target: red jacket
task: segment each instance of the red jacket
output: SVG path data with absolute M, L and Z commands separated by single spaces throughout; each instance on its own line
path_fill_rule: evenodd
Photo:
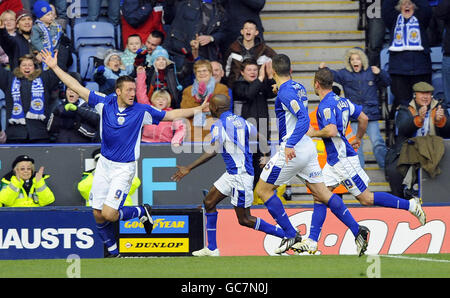
M 122 32 L 123 44 L 125 48 L 127 44 L 128 35 L 129 36 L 133 34 L 138 34 L 141 38 L 143 45 L 150 33 L 155 30 L 158 30 L 164 33 L 166 32 L 163 30 L 162 21 L 162 11 L 158 11 L 152 10 L 150 17 L 146 21 L 146 22 L 139 26 L 140 27 L 135 28 L 128 24 L 123 15 L 121 16 L 122 26 Z

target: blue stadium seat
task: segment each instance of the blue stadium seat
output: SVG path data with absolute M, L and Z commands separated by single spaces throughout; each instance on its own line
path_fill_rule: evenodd
M 78 72 L 78 68 L 77 55 L 74 53 L 72 53 L 72 56 L 73 62 L 71 66 L 69 66 L 68 71 L 71 72 Z
M 89 46 L 102 46 L 110 46 L 116 48 L 115 33 L 115 28 L 111 23 L 107 22 L 84 22 L 80 23 L 76 23 L 74 26 L 74 32 L 73 41 L 75 50 L 78 51 L 80 47 Z
M 444 100 L 445 98 L 444 92 L 443 85 L 442 73 L 433 73 L 432 78 L 432 84 L 434 88 L 433 97 L 438 100 Z
M 430 48 L 431 50 L 431 55 L 430 53 L 432 64 L 432 66 L 433 72 L 439 71 L 439 73 L 442 69 L 442 65 L 443 55 L 442 47 L 438 46 L 440 47 L 434 47 Z
M 84 84 L 86 88 L 92 91 L 99 91 L 99 87 L 98 83 L 91 81 L 85 81 Z
M 113 47 L 108 47 L 102 46 L 104 47 L 91 46 L 80 47 L 78 52 L 79 62 L 79 72 L 83 80 L 92 80 L 95 68 L 94 65 L 94 57 L 97 57 L 103 60 L 104 54 L 107 50 Z

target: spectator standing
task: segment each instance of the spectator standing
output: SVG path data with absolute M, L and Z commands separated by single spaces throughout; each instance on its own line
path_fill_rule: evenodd
M 71 88 L 66 88 L 65 98 L 53 111 L 50 116 L 47 126 L 48 132 L 56 134 L 56 143 L 88 143 L 96 141 L 99 141 L 98 130 L 100 117 L 95 110 L 88 106 L 88 104 L 75 92 Z
M 258 36 L 259 32 L 256 23 L 251 20 L 245 20 L 240 32 L 241 34 L 230 46 L 226 55 L 226 64 L 225 71 L 227 78 L 227 83 L 230 88 L 233 88 L 233 83 L 241 78 L 241 64 L 244 59 L 249 58 L 253 58 L 257 61 L 258 65 L 262 65 L 273 57 L 276 53 L 273 49 L 266 45 L 262 38 Z
M 180 106 L 182 109 L 189 108 L 198 107 L 204 102 L 209 100 L 213 95 L 222 94 L 228 96 L 228 90 L 227 86 L 220 83 L 217 83 L 212 75 L 212 67 L 210 61 L 201 59 L 194 63 L 193 69 L 195 77 L 194 83 L 183 90 Z M 190 125 L 190 132 L 188 135 L 187 140 L 198 142 L 210 141 L 209 136 L 207 140 L 206 138 L 209 134 L 213 120 L 209 112 L 199 112 L 189 119 Z
M 223 50 L 224 54 L 227 50 L 232 42 L 240 36 L 242 27 L 240 26 L 247 20 L 253 20 L 257 28 L 258 32 L 258 36 L 263 40 L 264 29 L 261 21 L 260 14 L 265 5 L 266 1 L 264 0 L 226 0 L 222 2 L 225 9 L 227 17 L 226 30 L 226 36 L 222 45 L 221 46 Z
M 16 15 L 14 11 L 10 10 L 5 10 L 0 16 L 0 27 L 4 26 L 4 27 L 10 36 L 15 36 L 16 34 Z M 5 51 L 0 47 L 0 63 L 4 65 L 5 66 L 9 67 L 9 58 Z
M 38 1 L 33 5 L 34 13 L 37 18 L 32 28 L 31 41 L 34 51 L 35 49 L 38 53 L 44 49 L 50 51 L 53 55 L 58 46 L 61 37 L 63 33 L 62 27 L 54 21 L 54 13 L 51 7 L 48 2 L 44 1 Z M 48 68 L 43 62 L 42 66 L 44 71 L 48 69 Z
M 141 38 L 141 40 L 146 40 L 152 31 L 157 30 L 164 33 L 162 22 L 163 12 L 163 8 L 160 1 L 136 0 L 123 0 L 121 11 L 122 34 L 123 44 L 126 44 L 129 35 L 138 34 Z
M 107 11 L 108 21 L 114 25 L 115 26 L 119 25 L 120 23 L 120 0 L 108 0 Z M 88 16 L 86 20 L 89 21 L 98 21 L 100 16 L 102 0 L 89 0 L 88 3 Z
M 168 105 L 172 108 L 180 108 L 182 87 L 177 79 L 192 75 L 192 65 L 189 67 L 185 64 L 183 68 L 180 72 L 177 72 L 175 64 L 169 58 L 168 52 L 160 46 L 158 46 L 151 55 L 150 66 L 146 68 L 146 81 L 145 79 L 147 94 L 148 98 L 152 98 L 152 94 L 153 92 L 164 88 L 168 90 L 172 98 Z
M 164 36 L 163 32 L 157 30 L 153 30 L 147 38 L 145 43 L 145 47 L 143 49 L 139 50 L 136 52 L 137 54 L 135 58 L 134 66 L 136 67 L 141 65 L 144 66 L 151 66 L 151 56 L 153 51 L 160 45 L 164 42 Z
M 1 181 L 0 202 L 0 206 L 9 207 L 39 207 L 49 205 L 55 201 L 54 195 L 50 188 L 47 186 L 46 181 L 50 176 L 44 174 L 44 167 L 40 167 L 38 171 L 35 171 L 34 159 L 33 159 L 27 155 L 19 155 L 14 161 L 12 165 L 12 170 L 3 177 Z
M 168 36 L 163 46 L 172 55 L 178 69 L 181 69 L 185 61 L 185 56 L 187 52 L 191 52 L 190 42 L 198 37 L 199 43 L 199 56 L 210 61 L 217 60 L 221 61 L 220 46 L 225 37 L 225 27 L 226 18 L 225 11 L 220 0 L 188 0 L 178 2 L 176 6 L 175 18 L 173 19 Z
M 368 116 L 369 120 L 366 132 L 369 137 L 372 144 L 372 149 L 379 167 L 383 169 L 385 166 L 385 157 L 387 150 L 385 142 L 381 135 L 378 121 L 382 118 L 379 103 L 378 89 L 389 86 L 390 82 L 389 74 L 376 66 L 369 66 L 368 58 L 364 52 L 358 48 L 352 48 L 346 52 L 344 60 L 345 68 L 338 70 L 331 70 L 334 81 L 340 84 L 343 88 L 345 95 L 351 102 L 362 106 L 364 114 Z M 363 150 L 358 150 L 358 154 L 361 166 L 363 169 L 365 164 L 364 154 Z M 352 131 L 357 131 L 358 122 L 352 119 L 351 125 Z M 321 63 L 320 68 L 326 67 L 324 63 Z M 363 143 L 361 139 L 361 148 Z
M 259 164 L 267 164 L 260 160 L 265 156 L 270 156 L 270 149 L 267 144 L 270 132 L 269 125 L 269 116 L 267 100 L 276 96 L 272 89 L 272 85 L 276 84 L 272 74 L 271 62 L 265 62 L 258 71 L 258 66 L 255 59 L 249 58 L 243 61 L 241 65 L 241 72 L 243 80 L 235 82 L 233 89 L 233 101 L 242 103 L 242 110 L 240 115 L 256 127 L 259 134 L 263 136 L 263 140 L 259 139 L 257 150 L 252 152 L 254 174 L 253 189 L 255 188 L 262 170 Z M 266 144 L 261 143 L 266 142 Z
M 7 122 L 6 131 L 8 143 L 48 143 L 49 137 L 46 126 L 50 112 L 49 109 L 52 103 L 50 97 L 50 92 L 58 85 L 59 81 L 52 70 L 42 71 L 38 66 L 34 56 L 28 54 L 19 59 L 19 66 L 15 68 L 12 72 L 6 70 L 0 66 L 0 89 L 4 90 L 6 99 L 6 112 Z
M 444 89 L 445 101 L 445 106 L 450 109 L 450 0 L 441 0 L 441 1 L 436 8 L 435 13 L 436 17 L 444 22 L 445 30 L 445 34 L 443 38 L 442 46 L 443 50 L 442 71 L 443 85 Z
M 391 40 L 389 50 L 389 72 L 391 79 L 391 90 L 394 96 L 394 102 L 391 111 L 390 119 L 393 118 L 396 107 L 401 104 L 407 105 L 412 96 L 412 86 L 416 83 L 422 81 L 431 83 L 431 78 L 432 72 L 429 43 L 426 31 L 432 15 L 432 12 L 427 0 L 384 0 L 382 7 L 382 16 L 386 26 L 390 31 Z

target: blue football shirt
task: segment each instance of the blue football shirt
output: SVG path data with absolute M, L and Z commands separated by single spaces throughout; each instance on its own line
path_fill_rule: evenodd
M 319 104 L 317 112 L 317 117 L 319 129 L 323 129 L 327 125 L 332 124 L 336 125 L 339 134 L 335 137 L 329 138 L 323 138 L 327 154 L 327 162 L 331 165 L 336 164 L 340 158 L 358 155 L 357 154 L 349 142 L 346 137 L 345 132 L 349 123 L 349 118 L 351 117 L 355 119 L 358 118 L 362 110 L 362 106 L 354 104 L 348 99 L 337 96 L 334 92 L 329 92 L 322 100 Z
M 100 116 L 101 154 L 109 160 L 117 162 L 131 162 L 137 160 L 140 155 L 141 131 L 143 125 L 148 124 L 158 124 L 165 116 L 165 112 L 148 105 L 137 103 L 123 109 L 119 109 L 117 101 L 117 95 L 113 94 L 107 96 L 101 93 L 90 91 L 88 102 L 90 106 L 96 109 Z
M 275 102 L 275 113 L 278 121 L 279 139 L 280 144 L 285 142 L 287 147 L 293 148 L 302 138 L 308 130 L 310 121 L 307 109 L 307 95 L 306 90 L 303 85 L 292 80 L 289 80 L 280 86 Z
M 211 143 L 219 142 L 222 147 L 222 156 L 226 165 L 226 169 L 229 174 L 240 174 L 246 172 L 250 175 L 254 176 L 254 171 L 252 163 L 252 154 L 250 150 L 250 139 L 256 139 L 255 137 L 257 133 L 256 127 L 241 117 L 228 111 L 221 114 L 220 119 L 215 122 L 211 127 L 211 132 L 212 138 Z

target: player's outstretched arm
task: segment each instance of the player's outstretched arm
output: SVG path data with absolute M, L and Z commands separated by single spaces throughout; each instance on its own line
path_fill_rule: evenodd
M 179 166 L 177 165 L 178 170 L 171 178 L 172 180 L 177 182 L 187 175 L 194 169 L 199 166 L 205 163 L 214 157 L 217 153 L 215 151 L 211 153 L 206 152 L 201 155 L 198 159 L 189 165 L 187 166 Z
M 204 112 L 209 111 L 209 102 L 205 101 L 204 101 L 202 105 L 197 107 L 182 109 L 176 109 L 166 112 L 166 116 L 162 119 L 165 121 L 172 121 L 176 119 L 183 118 L 188 118 L 193 117 L 195 113 L 200 112 Z
M 90 91 L 79 83 L 78 81 L 69 74 L 62 70 L 57 64 L 57 57 L 58 53 L 56 52 L 53 58 L 49 50 L 44 49 L 40 52 L 43 62 L 45 62 L 49 68 L 53 70 L 53 71 L 64 84 L 69 88 L 76 92 L 82 98 L 87 101 L 88 101 Z

